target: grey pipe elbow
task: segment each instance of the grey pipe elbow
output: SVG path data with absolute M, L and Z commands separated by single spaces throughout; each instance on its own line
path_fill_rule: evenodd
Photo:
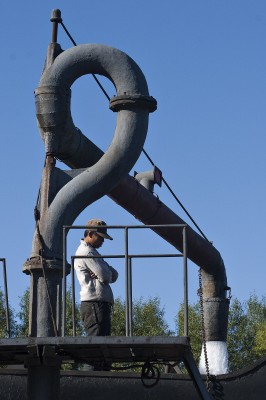
M 57 157 L 73 165 L 75 161 L 75 155 L 80 154 L 82 143 L 86 142 L 86 138 L 75 126 L 72 119 L 70 107 L 71 92 L 70 88 L 74 81 L 82 75 L 91 73 L 103 75 L 110 79 L 116 88 L 117 94 L 110 102 L 110 109 L 118 112 L 116 128 L 112 142 L 107 151 L 95 164 L 75 178 L 59 191 L 49 208 L 46 216 L 40 225 L 48 257 L 62 258 L 62 242 L 61 238 L 63 225 L 71 225 L 80 212 L 87 206 L 109 192 L 131 169 L 141 153 L 147 134 L 149 113 L 154 111 L 158 107 L 155 99 L 149 96 L 148 87 L 143 73 L 134 61 L 126 54 L 116 49 L 104 45 L 86 44 L 67 50 L 56 57 L 52 65 L 45 70 L 42 76 L 38 87 L 35 92 L 36 102 L 36 113 L 40 132 L 46 148 L 46 153 Z
M 149 96 L 148 88 L 145 77 L 136 63 L 126 54 L 121 51 L 108 46 L 97 44 L 83 44 L 67 50 L 56 57 L 52 65 L 43 72 L 39 85 L 35 91 L 36 107 L 36 114 L 40 133 L 46 148 L 46 153 L 56 155 L 58 158 L 67 159 L 71 153 L 75 152 L 79 147 L 81 139 L 77 133 L 75 126 L 72 119 L 70 107 L 71 97 L 71 86 L 76 79 L 86 74 L 99 74 L 104 76 L 111 80 L 115 87 L 117 95 L 112 98 L 110 102 L 110 108 L 114 111 L 130 110 L 132 111 L 139 110 L 144 111 L 143 119 L 147 118 L 148 114 L 156 109 L 157 104 L 155 99 Z

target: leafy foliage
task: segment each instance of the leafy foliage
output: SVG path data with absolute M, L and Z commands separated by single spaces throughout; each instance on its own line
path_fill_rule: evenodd
M 231 302 L 229 315 L 228 334 L 229 370 L 234 371 L 253 362 L 266 355 L 266 297 L 259 298 L 254 294 L 249 297 L 247 301 L 241 302 L 236 298 Z M 161 306 L 159 297 L 145 299 L 141 298 L 133 302 L 133 334 L 136 336 L 164 336 L 173 335 L 165 319 L 165 310 Z M 12 337 L 17 336 L 24 337 L 28 336 L 29 308 L 29 289 L 27 289 L 20 300 L 20 308 L 16 316 L 12 308 L 9 309 L 10 327 Z M 193 353 L 196 361 L 199 361 L 202 343 L 201 336 L 201 326 L 200 309 L 199 304 L 189 305 L 189 332 Z M 119 298 L 115 302 L 113 311 L 112 330 L 112 335 L 119 336 L 125 336 L 125 302 Z M 66 334 L 72 337 L 72 295 L 69 288 L 66 294 Z M 8 337 L 6 326 L 6 308 L 3 293 L 0 289 L 0 338 Z M 184 325 L 184 305 L 180 305 L 176 320 L 176 331 L 178 335 L 183 335 Z M 77 304 L 75 305 L 76 321 L 76 335 L 83 335 L 84 331 L 80 317 L 79 308 Z M 18 318 L 19 322 L 16 321 L 15 316 Z
M 236 298 L 232 303 L 230 309 L 228 329 L 228 341 L 229 363 L 229 367 L 231 371 L 241 368 L 255 361 L 262 356 L 266 354 L 266 344 L 263 340 L 266 336 L 265 332 L 266 320 L 266 299 L 264 296 L 260 301 L 256 295 L 251 295 L 248 300 L 242 303 Z
M 162 336 L 171 335 L 173 332 L 170 331 L 167 323 L 164 316 L 165 314 L 164 308 L 161 307 L 160 303 L 160 299 L 157 297 L 146 299 L 141 298 L 133 302 L 132 316 L 133 328 L 133 336 Z M 115 300 L 113 312 L 112 325 L 112 335 L 119 336 L 125 336 L 125 302 L 119 298 Z
M 132 313 L 133 336 L 168 336 L 174 333 L 169 330 L 169 327 L 165 319 L 165 312 L 163 306 L 161 308 L 160 299 L 156 297 L 145 300 L 141 298 L 133 302 Z M 126 307 L 125 302 L 119 298 L 115 300 L 113 311 L 112 324 L 112 330 L 111 334 L 115 336 L 125 336 L 126 331 L 125 326 L 125 313 Z M 121 368 L 124 366 L 128 367 L 128 364 L 113 364 L 113 366 Z M 139 372 L 140 369 L 132 366 L 131 371 Z M 159 370 L 163 370 L 163 366 L 158 366 Z
M 28 337 L 29 321 L 29 312 L 30 296 L 30 292 L 29 288 L 25 290 L 23 295 L 20 299 L 20 304 L 19 302 L 20 308 L 17 314 L 19 321 L 17 329 L 17 336 L 22 337 Z M 73 336 L 72 310 L 72 294 L 70 288 L 66 292 L 66 336 Z M 80 335 L 84 334 L 84 333 L 80 316 L 79 308 L 77 304 L 75 304 L 76 326 L 76 335 Z
M 8 338 L 7 326 L 6 317 L 6 308 L 4 296 L 2 291 L 0 289 L 0 338 Z M 12 337 L 16 336 L 17 330 L 17 325 L 15 319 L 15 314 L 13 309 L 9 305 L 9 318 L 10 332 L 10 336 Z
M 188 315 L 189 319 L 188 323 L 190 340 L 192 350 L 194 358 L 198 364 L 200 358 L 202 342 L 201 333 L 201 326 L 200 307 L 198 302 L 196 304 L 188 306 Z M 177 335 L 182 336 L 184 331 L 184 304 L 181 304 L 177 316 L 176 321 L 177 331 Z
M 72 310 L 72 295 L 70 287 L 66 292 L 66 336 L 72 336 L 73 334 Z M 75 305 L 75 316 L 76 334 L 77 336 L 81 336 L 85 334 L 81 320 L 79 307 L 76 302 Z
M 26 337 L 28 336 L 29 328 L 29 313 L 30 295 L 30 291 L 28 287 L 20 298 L 20 302 L 19 304 L 20 308 L 18 313 L 17 314 L 18 319 L 19 319 L 17 336 L 22 337 Z
M 229 362 L 229 371 L 235 371 L 257 360 L 261 357 L 266 355 L 266 299 L 264 296 L 260 301 L 256 295 L 251 295 L 247 301 L 241 302 L 237 299 L 233 300 L 230 305 L 227 342 L 228 346 Z M 191 339 L 192 350 L 196 361 L 198 362 L 200 356 L 202 343 L 201 334 L 201 327 L 200 308 L 198 304 L 189 305 L 189 335 Z M 181 305 L 177 315 L 176 323 L 178 335 L 182 334 L 184 323 L 184 306 Z

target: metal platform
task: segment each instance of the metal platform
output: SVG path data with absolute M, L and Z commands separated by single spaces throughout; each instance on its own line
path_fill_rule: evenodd
M 84 361 L 91 362 L 95 361 L 118 362 L 142 362 L 149 361 L 153 362 L 160 361 L 164 362 L 171 361 L 179 362 L 183 360 L 184 353 L 190 350 L 189 338 L 183 337 L 129 337 L 112 336 L 108 337 L 61 337 L 39 338 L 26 338 L 4 339 L 0 339 L 0 363 L 5 364 L 23 364 L 33 352 L 34 348 L 39 349 L 38 353 L 41 354 L 43 349 L 51 347 L 55 357 L 61 358 L 65 361 Z
M 29 370 L 31 382 L 35 382 L 37 374 L 44 377 L 47 368 L 59 367 L 62 362 L 79 362 L 84 363 L 105 362 L 110 363 L 163 362 L 184 362 L 187 369 L 202 400 L 210 400 L 211 398 L 203 382 L 192 355 L 188 337 L 129 337 L 112 336 L 108 337 L 45 337 L 5 339 L 0 339 L 0 364 L 24 364 Z

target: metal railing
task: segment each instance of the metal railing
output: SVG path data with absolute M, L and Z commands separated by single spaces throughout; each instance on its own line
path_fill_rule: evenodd
M 2 263 L 3 271 L 4 292 L 5 305 L 6 319 L 6 329 L 9 339 L 11 335 L 10 324 L 10 315 L 9 311 L 8 294 L 7 283 L 6 264 L 6 259 L 4 258 L 0 258 L 0 262 Z
M 125 258 L 125 274 L 126 320 L 126 336 L 132 336 L 132 321 L 133 317 L 132 312 L 132 260 L 135 258 L 156 258 L 183 257 L 183 271 L 184 293 L 184 336 L 188 336 L 188 286 L 187 263 L 187 257 L 186 224 L 165 224 L 161 225 L 140 225 L 122 226 L 106 225 L 107 229 L 124 229 L 125 250 L 124 254 L 89 256 L 71 256 L 71 279 L 72 301 L 72 316 L 73 336 L 76 336 L 75 296 L 75 283 L 74 260 L 80 258 Z M 156 228 L 154 227 L 171 228 L 177 228 L 182 229 L 183 241 L 183 252 L 175 254 L 129 254 L 129 244 L 128 231 L 131 229 L 139 229 Z M 67 233 L 72 229 L 87 229 L 87 226 L 63 226 L 63 297 L 62 312 L 63 316 L 62 323 L 62 336 L 64 337 L 66 333 L 66 290 L 67 262 Z

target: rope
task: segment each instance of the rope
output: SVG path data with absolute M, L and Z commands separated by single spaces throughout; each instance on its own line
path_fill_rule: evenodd
M 155 363 L 148 361 L 147 361 L 143 364 L 138 364 L 124 365 L 121 367 L 114 366 L 110 365 L 110 370 L 116 371 L 131 370 L 134 368 L 141 368 L 141 376 L 140 376 L 143 386 L 147 388 L 151 388 L 158 384 L 159 380 L 160 380 L 161 374 L 159 369 L 155 364 Z M 75 361 L 81 362 L 92 366 L 94 365 L 93 361 L 89 361 L 86 359 L 79 357 L 74 359 L 76 360 Z M 171 364 L 163 362 L 156 362 L 157 365 L 170 365 L 171 367 Z M 62 351 L 61 355 L 68 355 L 68 353 L 64 351 Z M 174 363 L 175 366 L 178 363 Z M 153 381 L 148 383 L 147 384 L 148 381 Z M 103 370 L 104 372 L 104 367 Z
M 149 388 L 151 388 L 155 386 L 159 382 L 160 376 L 160 371 L 158 367 L 154 365 L 149 362 L 147 362 L 142 366 L 141 373 L 141 381 L 144 387 Z M 153 380 L 153 382 L 151 383 L 146 383 L 149 381 L 150 381 Z M 147 382 L 145 382 L 146 379 Z

